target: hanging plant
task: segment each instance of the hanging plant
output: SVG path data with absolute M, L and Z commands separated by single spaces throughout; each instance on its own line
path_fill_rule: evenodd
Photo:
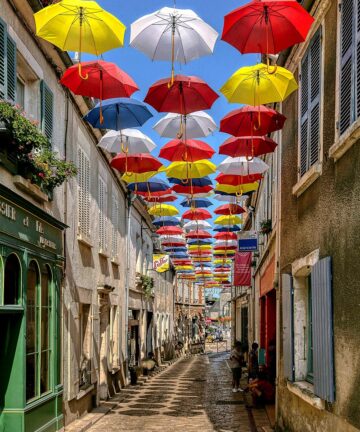
M 154 280 L 153 278 L 146 275 L 141 275 L 141 282 L 145 296 L 148 300 L 152 295 L 154 286 Z
M 272 221 L 271 219 L 267 219 L 260 222 L 260 232 L 265 235 L 265 234 L 269 234 L 272 230 Z

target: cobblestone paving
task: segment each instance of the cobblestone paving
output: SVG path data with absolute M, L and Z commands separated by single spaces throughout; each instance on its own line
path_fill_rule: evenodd
M 263 431 L 262 426 L 269 428 L 269 423 L 265 410 L 254 410 L 248 407 L 247 397 L 242 393 L 231 393 L 231 374 L 225 360 L 229 353 L 212 353 L 208 355 L 201 355 L 180 360 L 142 386 L 133 387 L 126 390 L 129 394 L 127 401 L 117 406 L 89 430 L 93 432 L 104 431 L 108 432 L 117 431 L 138 432 L 143 431 L 190 432 L 194 431 L 213 432 L 231 432 L 235 431 L 248 432 Z

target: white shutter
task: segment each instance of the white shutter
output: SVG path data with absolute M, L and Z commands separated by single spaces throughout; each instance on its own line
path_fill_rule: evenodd
M 118 243 L 119 221 L 119 203 L 117 195 L 113 192 L 112 199 L 112 258 L 116 258 L 118 255 Z
M 98 187 L 98 195 L 99 217 L 99 248 L 103 251 L 107 251 L 107 190 L 105 181 L 99 176 Z
M 78 233 L 90 237 L 90 162 L 83 150 L 80 147 L 78 150 Z

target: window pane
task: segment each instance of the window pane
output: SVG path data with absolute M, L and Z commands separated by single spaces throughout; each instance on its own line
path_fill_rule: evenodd
M 38 283 L 38 275 L 37 268 L 34 262 L 31 262 L 28 269 L 27 278 L 27 286 L 26 290 L 27 296 L 26 321 L 26 396 L 27 400 L 34 398 L 37 394 L 36 385 L 37 379 L 36 374 L 37 353 L 36 355 L 37 347 L 36 339 L 37 313 L 37 299 L 36 295 Z
M 49 269 L 46 265 L 45 271 L 42 272 L 41 283 L 41 349 L 42 353 L 41 355 L 40 378 L 40 385 L 41 393 L 49 391 L 50 387 L 49 377 L 50 361 L 51 352 L 50 351 L 50 333 L 51 311 L 50 307 L 51 305 L 50 301 L 51 279 L 51 274 Z
M 11 254 L 6 261 L 5 267 L 4 290 L 4 304 L 7 305 L 14 304 L 18 304 L 20 299 L 19 297 L 20 289 L 19 291 L 20 277 L 20 264 L 18 259 L 15 254 Z
M 26 399 L 29 400 L 35 397 L 36 395 L 36 354 L 26 355 Z
M 23 82 L 18 78 L 17 77 L 16 88 L 16 101 L 19 106 L 23 108 L 25 107 L 25 86 Z
M 41 354 L 41 377 L 40 386 L 41 394 L 50 390 L 49 367 L 50 361 L 50 351 L 43 351 Z

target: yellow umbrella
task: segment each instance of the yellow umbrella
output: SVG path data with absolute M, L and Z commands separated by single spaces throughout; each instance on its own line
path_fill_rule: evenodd
M 211 162 L 207 160 L 200 160 L 193 162 L 172 162 L 166 170 L 167 177 L 173 177 L 178 179 L 182 179 L 201 178 L 216 172 L 216 166 Z
M 212 257 L 201 257 L 197 258 L 192 258 L 192 261 L 196 262 L 201 261 L 207 262 L 212 261 Z
M 259 182 L 255 182 L 253 183 L 249 183 L 235 186 L 231 185 L 223 184 L 217 184 L 215 190 L 216 191 L 218 191 L 228 193 L 234 193 L 240 195 L 248 192 L 257 190 L 259 186 Z
M 234 253 L 233 250 L 221 250 L 223 249 L 214 251 L 214 255 L 229 255 L 233 253 Z M 235 249 L 236 251 L 236 247 L 234 247 L 234 251 Z
M 214 264 L 231 264 L 232 262 L 232 260 L 230 259 L 220 258 L 222 259 L 214 259 Z
M 294 91 L 299 88 L 292 73 L 283 67 L 278 67 L 274 73 L 269 73 L 267 65 L 261 63 L 253 66 L 242 67 L 232 75 L 228 81 L 224 84 L 220 90 L 230 103 L 239 103 L 257 106 L 259 105 L 283 101 Z
M 142 174 L 136 173 L 126 173 L 120 178 L 127 183 L 132 183 L 145 182 L 158 173 L 158 171 L 148 171 L 150 172 L 140 173 Z
M 242 219 L 238 216 L 234 215 L 222 215 L 224 216 L 219 216 L 214 222 L 215 224 L 224 225 L 231 225 L 240 224 L 242 223 Z
M 211 250 L 212 248 L 212 246 L 210 245 L 189 245 L 188 248 L 188 250 Z
M 124 38 L 126 26 L 113 15 L 106 11 L 94 1 L 82 0 L 62 0 L 62 1 L 44 8 L 34 14 L 37 35 L 65 51 L 85 52 L 99 56 L 101 54 L 112 49 L 124 46 Z M 81 60 L 79 63 L 79 73 L 81 77 Z
M 177 271 L 178 270 L 193 270 L 194 268 L 194 267 L 190 265 L 189 266 L 183 265 L 185 266 L 177 266 L 175 267 Z
M 150 208 L 149 208 L 148 212 L 150 215 L 157 216 L 174 216 L 178 214 L 179 214 L 179 212 L 176 207 L 171 205 L 165 204 L 155 204 L 155 205 Z

